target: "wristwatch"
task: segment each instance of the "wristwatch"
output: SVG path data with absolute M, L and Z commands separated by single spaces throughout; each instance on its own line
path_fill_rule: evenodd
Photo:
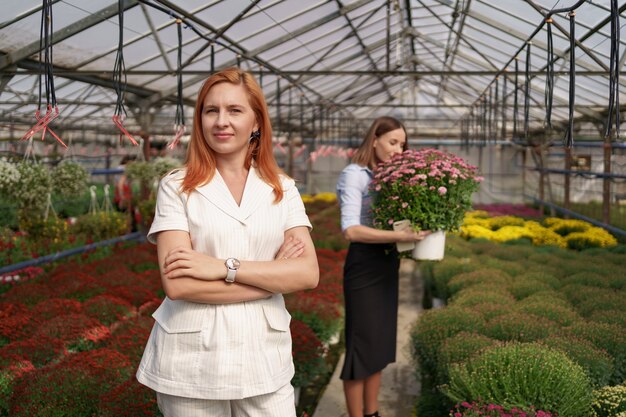
M 236 273 L 240 266 L 240 261 L 237 259 L 232 257 L 227 259 L 226 258 L 225 265 L 227 268 L 227 274 L 225 278 L 225 282 L 231 283 L 235 282 Z

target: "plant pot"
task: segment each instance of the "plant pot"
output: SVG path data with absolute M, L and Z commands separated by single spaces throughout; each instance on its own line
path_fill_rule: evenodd
M 442 260 L 444 256 L 445 246 L 445 231 L 434 231 L 423 239 L 415 244 L 412 255 L 413 259 L 418 260 Z
M 398 252 L 403 252 L 413 250 L 415 246 L 415 242 L 396 242 L 396 245 Z M 396 231 L 402 230 L 408 227 L 411 227 L 411 223 L 410 220 L 401 220 L 393 223 L 393 230 Z

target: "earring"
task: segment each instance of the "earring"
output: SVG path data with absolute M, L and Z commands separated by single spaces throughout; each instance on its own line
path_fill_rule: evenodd
M 252 133 L 249 139 L 249 142 L 253 142 L 251 141 L 256 140 L 260 139 L 261 134 L 259 130 L 253 132 Z

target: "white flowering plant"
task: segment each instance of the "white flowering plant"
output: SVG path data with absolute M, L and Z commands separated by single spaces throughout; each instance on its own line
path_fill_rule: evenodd
M 477 167 L 471 165 L 456 155 L 430 148 L 420 150 L 407 150 L 378 165 L 374 171 L 374 177 L 370 186 L 375 195 L 373 206 L 373 219 L 375 227 L 383 229 L 392 229 L 394 221 L 409 219 L 416 230 L 427 230 L 456 231 L 462 223 L 465 214 L 471 207 L 471 196 L 477 190 L 483 178 L 479 175 Z
M 10 195 L 13 191 L 19 182 L 21 177 L 19 170 L 17 168 L 16 164 L 7 161 L 3 159 L 0 159 L 0 195 Z
M 48 168 L 42 164 L 25 161 L 17 164 L 17 169 L 20 174 L 20 179 L 12 191 L 12 194 L 19 206 L 32 212 L 39 211 L 43 211 L 46 207 L 48 200 L 48 196 L 52 187 L 52 180 Z
M 54 190 L 64 197 L 75 197 L 80 196 L 87 191 L 87 183 L 89 178 L 89 174 L 83 166 L 77 163 L 69 161 L 65 161 L 58 164 L 54 169 L 51 176 Z

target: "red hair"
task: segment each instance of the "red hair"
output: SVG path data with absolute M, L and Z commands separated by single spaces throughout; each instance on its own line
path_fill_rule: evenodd
M 262 90 L 252 75 L 238 68 L 231 67 L 213 74 L 206 80 L 199 91 L 195 107 L 191 137 L 185 163 L 186 169 L 186 174 L 182 184 L 182 192 L 190 193 L 194 189 L 211 181 L 215 174 L 216 166 L 215 152 L 210 148 L 204 137 L 202 127 L 202 117 L 204 100 L 210 90 L 214 85 L 225 82 L 244 87 L 251 107 L 255 114 L 261 137 L 250 142 L 245 162 L 245 168 L 249 170 L 254 160 L 260 177 L 274 189 L 275 202 L 279 202 L 283 196 L 283 191 L 279 175 L 284 174 L 277 164 L 273 154 L 271 121 L 269 117 L 268 110 Z

